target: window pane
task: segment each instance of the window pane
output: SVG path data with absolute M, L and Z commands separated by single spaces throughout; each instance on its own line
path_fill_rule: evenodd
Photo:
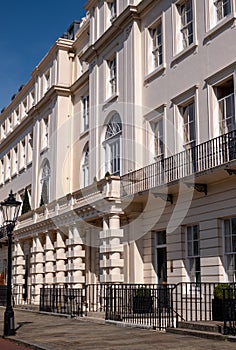
M 198 226 L 196 225 L 194 226 L 193 227 L 193 238 L 194 240 L 198 240 L 199 238 L 199 233 Z
M 160 231 L 162 232 L 158 232 L 157 239 L 157 244 L 159 245 L 166 244 L 166 231 Z
M 189 257 L 193 256 L 192 246 L 192 242 L 188 242 L 187 246 L 188 248 L 188 255 Z
M 225 219 L 224 224 L 225 235 L 229 235 L 230 233 L 230 220 L 226 220 Z
M 236 218 L 232 218 L 231 220 L 232 228 L 232 234 L 236 234 Z
M 194 254 L 192 255 L 197 256 L 199 255 L 199 242 L 198 241 L 194 241 Z
M 191 227 L 187 227 L 187 239 L 188 243 L 190 241 L 192 241 L 192 228 Z

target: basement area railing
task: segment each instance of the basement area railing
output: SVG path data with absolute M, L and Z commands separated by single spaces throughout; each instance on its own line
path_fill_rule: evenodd
M 39 310 L 46 312 L 62 314 L 73 316 L 83 316 L 83 308 L 85 301 L 84 289 L 77 288 L 75 289 L 71 288 L 67 288 L 63 286 L 45 286 L 40 289 L 40 303 Z
M 215 138 L 190 148 L 172 156 L 165 158 L 147 166 L 137 170 L 121 176 L 121 195 L 122 197 L 135 194 L 136 193 L 154 188 L 180 179 L 186 177 L 205 171 L 224 164 L 236 159 L 236 132 L 235 130 Z
M 109 285 L 106 290 L 106 319 L 118 321 L 126 323 L 136 324 L 161 330 L 170 327 L 178 327 L 180 322 L 218 321 L 221 329 L 219 330 L 224 334 L 236 334 L 236 284 L 232 283 L 186 283 L 182 282 L 175 285 L 152 285 L 142 284 L 144 285 L 131 284 Z

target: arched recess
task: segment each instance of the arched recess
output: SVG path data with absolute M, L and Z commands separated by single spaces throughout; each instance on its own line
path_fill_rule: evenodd
M 109 172 L 111 175 L 115 175 L 119 176 L 121 173 L 121 146 L 122 126 L 121 119 L 118 113 L 116 111 L 111 117 L 108 122 L 105 129 L 105 138 L 104 142 L 105 154 L 105 172 Z
M 89 145 L 87 142 L 83 150 L 82 158 L 82 162 L 81 167 L 82 167 L 81 182 L 81 187 L 83 188 L 89 185 Z
M 50 164 L 48 160 L 46 159 L 43 163 L 41 168 L 40 177 L 40 206 L 41 206 L 50 202 L 50 181 L 51 173 Z

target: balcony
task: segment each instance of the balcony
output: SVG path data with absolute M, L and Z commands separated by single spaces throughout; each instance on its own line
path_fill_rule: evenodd
M 236 159 L 236 130 L 227 133 L 188 149 L 142 168 L 122 176 L 121 179 L 121 197 L 125 197 L 157 187 L 177 181 L 184 178 L 200 175 L 215 168 L 224 166 Z

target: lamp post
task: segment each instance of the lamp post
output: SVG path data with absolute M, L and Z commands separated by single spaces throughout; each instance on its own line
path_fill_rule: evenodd
M 14 312 L 12 306 L 12 290 L 11 286 L 12 274 L 12 233 L 16 224 L 21 204 L 21 201 L 16 201 L 11 189 L 8 199 L 0 203 L 0 208 L 2 213 L 3 219 L 3 225 L 6 230 L 7 235 L 8 239 L 8 254 L 7 277 L 7 302 L 6 309 L 4 315 L 4 336 L 9 336 L 15 334 L 14 319 Z

